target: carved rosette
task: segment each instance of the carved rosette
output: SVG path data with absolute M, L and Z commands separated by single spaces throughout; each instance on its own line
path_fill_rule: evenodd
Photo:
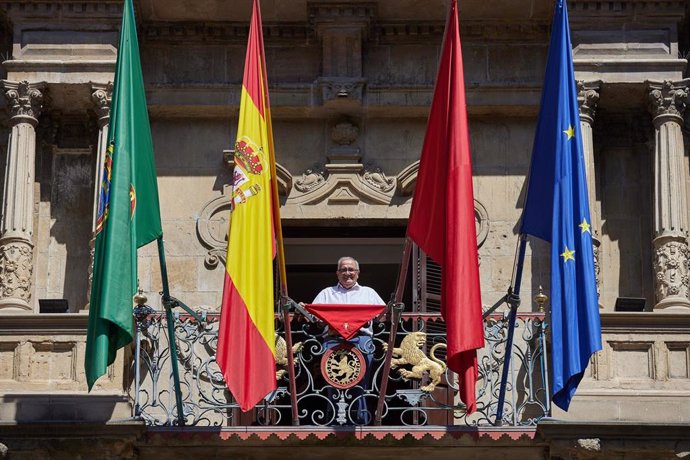
M 656 292 L 657 302 L 661 302 L 670 297 L 678 297 L 684 300 L 688 298 L 689 288 L 689 257 L 690 252 L 687 244 L 683 241 L 665 241 L 655 249 L 654 256 L 654 271 L 656 282 Z
M 7 101 L 7 105 L 11 116 L 14 122 L 20 122 L 27 117 L 33 120 L 34 125 L 40 115 L 43 105 L 43 95 L 41 91 L 45 86 L 45 84 L 32 85 L 27 81 L 22 81 L 18 83 L 3 81 L 2 84 Z
M 26 304 L 26 309 L 31 299 L 31 283 L 33 267 L 32 260 L 32 248 L 31 244 L 21 241 L 12 241 L 0 244 L 0 304 L 5 303 L 2 299 L 8 299 L 19 300 Z
M 341 122 L 334 125 L 331 134 L 331 138 L 336 144 L 341 145 L 350 145 L 354 143 L 357 139 L 359 135 L 359 128 L 355 125 L 349 122 Z

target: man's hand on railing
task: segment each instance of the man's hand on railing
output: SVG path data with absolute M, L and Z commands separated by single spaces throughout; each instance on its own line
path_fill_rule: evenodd
M 316 317 L 315 317 L 306 310 L 304 302 L 297 303 L 290 299 L 291 305 L 294 309 L 298 322 L 318 323 L 319 322 Z

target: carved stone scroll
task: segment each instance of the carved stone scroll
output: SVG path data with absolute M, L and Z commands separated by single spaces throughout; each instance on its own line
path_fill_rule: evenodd
M 225 185 L 221 195 L 206 202 L 199 215 L 196 226 L 199 240 L 208 250 L 205 259 L 205 263 L 208 268 L 215 268 L 218 264 L 225 265 L 227 250 L 227 234 L 231 217 L 230 213 L 231 203 L 230 199 L 231 193 L 231 185 Z

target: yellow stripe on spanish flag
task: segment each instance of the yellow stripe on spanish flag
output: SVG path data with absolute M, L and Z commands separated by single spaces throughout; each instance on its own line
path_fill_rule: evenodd
M 276 388 L 275 367 L 273 264 L 275 253 L 272 201 L 272 176 L 274 157 L 267 86 L 259 0 L 254 0 L 247 48 L 235 152 L 235 165 L 232 181 L 232 206 L 225 277 L 218 342 L 217 362 L 230 390 L 243 411 L 249 411 L 270 392 Z

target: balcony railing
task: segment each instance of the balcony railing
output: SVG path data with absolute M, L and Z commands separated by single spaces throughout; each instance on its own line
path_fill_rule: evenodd
M 542 313 L 525 313 L 517 316 L 505 395 L 502 420 L 496 421 L 502 370 L 505 361 L 508 318 L 500 314 L 489 315 L 484 321 L 486 345 L 478 354 L 479 376 L 476 387 L 477 411 L 469 416 L 459 398 L 456 375 L 430 357 L 445 363 L 445 347 L 433 345 L 446 343 L 445 325 L 439 314 L 403 313 L 396 335 L 396 348 L 417 347 L 431 360 L 422 362 L 423 378 L 417 379 L 400 369 L 412 370 L 410 365 L 398 365 L 390 371 L 381 423 L 386 426 L 459 425 L 477 428 L 496 425 L 525 426 L 534 425 L 549 412 L 546 348 L 546 324 Z M 175 314 L 174 321 L 177 356 L 171 357 L 165 314 L 160 312 L 142 312 L 138 306 L 136 348 L 132 371 L 133 381 L 130 390 L 136 416 L 153 426 L 178 424 L 178 413 L 171 359 L 177 359 L 185 426 L 292 425 L 287 367 L 278 365 L 276 372 L 278 388 L 250 413 L 242 413 L 227 389 L 215 360 L 219 316 L 215 314 L 199 313 L 202 322 L 192 316 Z M 291 324 L 299 424 L 320 426 L 369 425 L 373 423 L 378 398 L 386 344 L 389 338 L 390 324 L 385 322 L 375 323 L 372 346 L 363 353 L 370 362 L 365 378 L 353 387 L 340 388 L 327 383 L 322 374 L 322 359 L 328 352 L 322 326 L 293 320 Z M 277 317 L 277 357 L 285 357 L 286 350 L 281 321 Z M 432 389 L 430 375 L 440 369 L 441 381 Z

